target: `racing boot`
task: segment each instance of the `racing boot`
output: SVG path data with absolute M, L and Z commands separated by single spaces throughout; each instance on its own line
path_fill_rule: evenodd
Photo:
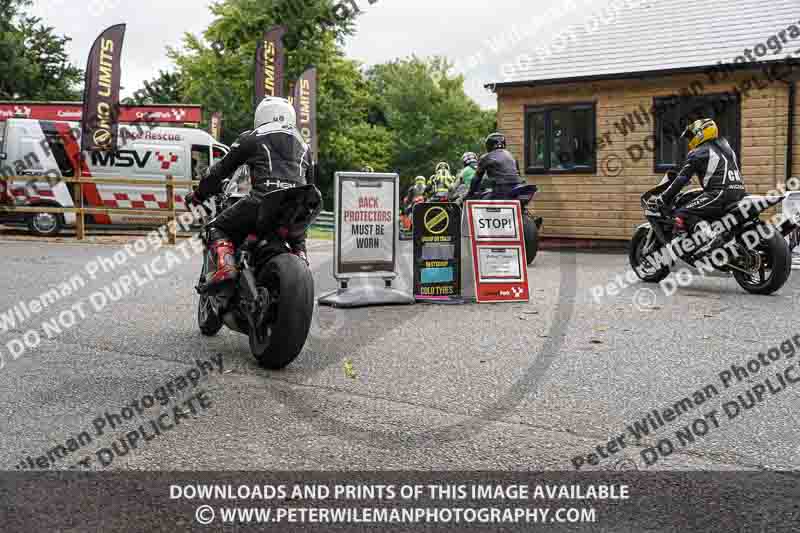
M 685 218 L 677 215 L 674 219 L 674 230 L 676 234 L 681 234 L 681 233 L 685 234 L 689 232 L 688 224 Z
M 213 262 L 214 260 L 215 270 L 208 273 L 206 277 L 206 284 L 210 287 L 217 287 L 229 281 L 237 279 L 238 275 L 238 271 L 235 265 L 235 245 L 229 240 L 223 238 L 210 242 L 209 251 Z

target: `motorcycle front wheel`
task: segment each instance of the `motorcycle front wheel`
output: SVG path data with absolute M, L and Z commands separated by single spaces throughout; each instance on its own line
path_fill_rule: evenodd
M 652 242 L 655 236 L 650 234 L 653 230 L 648 227 L 640 227 L 635 233 L 630 243 L 629 260 L 631 267 L 639 278 L 644 281 L 650 283 L 658 283 L 668 277 L 671 271 L 670 266 L 666 265 L 661 266 L 652 264 L 647 258 L 649 255 L 658 250 L 658 242 Z
M 314 282 L 312 273 L 303 260 L 291 254 L 282 254 L 270 260 L 260 271 L 258 277 L 258 286 L 267 290 L 269 297 L 269 307 L 264 324 L 260 326 L 259 331 L 250 332 L 250 347 L 254 356 L 262 367 L 274 370 L 282 369 L 291 363 L 300 353 L 307 339 L 312 321 L 314 306 Z
M 202 294 L 199 299 L 197 313 L 197 320 L 200 331 L 205 336 L 214 336 L 219 332 L 223 325 L 221 318 L 217 314 L 211 304 L 210 297 L 206 294 Z M 206 250 L 204 253 L 204 263 L 201 278 L 204 279 L 208 272 L 208 268 L 209 258 L 207 257 L 209 252 Z
M 204 336 L 214 336 L 219 332 L 223 325 L 221 318 L 215 312 L 211 304 L 209 296 L 204 294 L 200 296 L 200 300 L 198 304 L 198 309 L 197 318 L 199 329 Z

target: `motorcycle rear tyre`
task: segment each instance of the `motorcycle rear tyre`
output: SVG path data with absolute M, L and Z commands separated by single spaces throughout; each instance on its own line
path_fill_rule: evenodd
M 791 275 L 792 267 L 792 256 L 787 242 L 779 232 L 775 232 L 769 239 L 763 241 L 757 248 L 764 253 L 766 262 L 773 268 L 770 277 L 760 284 L 748 279 L 747 274 L 734 270 L 733 275 L 739 285 L 748 293 L 760 295 L 769 295 L 781 289 Z
M 267 288 L 270 294 L 271 304 L 278 307 L 274 310 L 275 322 L 263 326 L 269 330 L 262 333 L 264 339 L 259 342 L 251 332 L 250 336 L 250 347 L 254 356 L 262 367 L 273 370 L 278 370 L 286 367 L 300 354 L 306 342 L 312 321 L 314 308 L 314 282 L 312 273 L 304 261 L 292 254 L 282 254 L 270 260 L 260 271 L 258 277 L 258 286 Z
M 538 228 L 533 218 L 529 213 L 525 212 L 523 215 L 523 226 L 527 264 L 531 266 L 534 262 L 538 252 L 539 245 Z

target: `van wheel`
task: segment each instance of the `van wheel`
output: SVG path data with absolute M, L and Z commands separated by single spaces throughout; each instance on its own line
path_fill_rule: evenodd
M 27 223 L 29 230 L 34 234 L 40 236 L 51 237 L 59 234 L 64 226 L 62 215 L 53 213 L 37 213 L 30 216 Z

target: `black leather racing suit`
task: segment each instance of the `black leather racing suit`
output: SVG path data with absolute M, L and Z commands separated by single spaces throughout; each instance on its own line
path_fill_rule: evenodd
M 722 218 L 731 205 L 743 199 L 746 193 L 735 153 L 725 138 L 718 139 L 704 143 L 688 154 L 686 163 L 670 186 L 662 195 L 665 204 L 670 204 L 678 194 L 691 180 L 693 176 L 697 175 L 704 192 L 690 203 L 676 211 L 676 215 L 685 219 L 691 229 L 700 219 L 712 220 Z
M 210 224 L 210 241 L 229 238 L 238 246 L 255 228 L 261 203 L 265 196 L 276 191 L 303 185 L 312 180 L 312 157 L 308 146 L 296 128 L 273 123 L 241 134 L 227 155 L 210 169 L 208 175 L 199 183 L 198 191 L 200 200 L 220 192 L 223 180 L 232 175 L 241 165 L 248 164 L 253 187 L 249 194 L 221 213 Z M 293 250 L 305 251 L 305 237 L 290 244 Z
M 498 149 L 483 155 L 479 161 L 477 169 L 470 186 L 469 196 L 474 196 L 480 191 L 491 189 L 495 193 L 502 194 L 525 182 L 520 176 L 519 168 L 516 160 L 508 150 Z

